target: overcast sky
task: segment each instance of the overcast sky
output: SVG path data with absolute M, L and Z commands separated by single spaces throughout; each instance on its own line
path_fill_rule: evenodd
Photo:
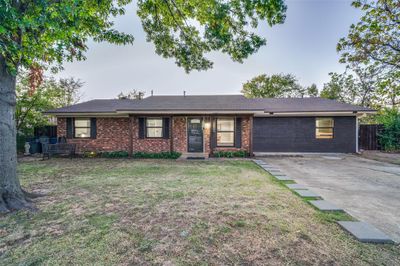
M 244 82 L 259 74 L 290 73 L 294 74 L 305 87 L 315 82 L 320 90 L 329 79 L 328 72 L 340 72 L 344 71 L 344 66 L 338 63 L 339 56 L 336 52 L 336 45 L 340 37 L 346 36 L 350 25 L 358 21 L 361 13 L 350 5 L 351 1 L 341 0 L 287 0 L 287 17 L 284 24 L 270 28 L 265 25 L 258 32 L 267 39 L 267 45 L 263 47 L 242 64 L 233 62 L 226 54 L 213 53 L 208 56 L 214 61 L 214 69 L 186 74 L 184 70 L 177 67 L 172 59 L 165 59 L 155 54 L 153 44 L 146 42 L 144 33 L 135 12 L 134 5 L 128 6 L 126 15 L 117 19 L 116 29 L 133 34 L 135 38 L 133 45 L 125 46 L 117 46 L 104 43 L 88 42 L 89 49 L 86 61 L 65 64 L 65 70 L 57 75 L 61 77 L 73 77 L 81 79 L 85 83 L 82 89 L 84 94 L 84 100 L 103 98 L 115 98 L 119 92 L 137 89 L 145 91 L 148 97 L 152 89 L 155 95 L 176 94 L 182 94 L 184 90 L 189 94 L 238 94 Z

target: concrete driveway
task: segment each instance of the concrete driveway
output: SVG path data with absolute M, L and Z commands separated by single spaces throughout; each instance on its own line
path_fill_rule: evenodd
M 375 226 L 390 236 L 397 242 L 400 242 L 400 166 L 361 158 L 354 155 L 328 155 L 324 156 L 310 155 L 306 155 L 303 157 L 273 157 L 261 158 L 270 164 L 279 168 L 282 172 L 295 179 L 297 183 L 305 185 L 312 190 L 320 195 L 325 199 L 344 209 L 350 214 L 360 220 L 365 221 Z

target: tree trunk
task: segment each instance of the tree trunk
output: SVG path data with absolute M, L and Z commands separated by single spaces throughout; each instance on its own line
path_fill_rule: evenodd
M 16 172 L 17 162 L 16 137 L 15 112 L 16 100 L 16 77 L 8 72 L 7 69 L 4 58 L 0 54 L 0 212 L 6 212 L 21 209 L 32 208 L 31 204 L 27 201 L 25 194 L 21 188 Z

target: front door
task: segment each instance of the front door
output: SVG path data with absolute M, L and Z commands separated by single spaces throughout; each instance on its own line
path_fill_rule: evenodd
M 202 118 L 189 118 L 188 121 L 188 152 L 203 152 L 203 135 Z

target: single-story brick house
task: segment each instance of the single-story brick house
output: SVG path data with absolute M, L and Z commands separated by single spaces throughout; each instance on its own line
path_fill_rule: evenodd
M 208 95 L 204 96 L 151 96 L 140 100 L 118 99 L 94 100 L 46 112 L 57 117 L 57 136 L 65 136 L 69 142 L 77 144 L 78 151 L 115 151 L 124 150 L 131 153 L 140 151 L 147 152 L 178 151 L 186 155 L 199 154 L 207 156 L 217 151 L 226 151 L 245 150 L 250 154 L 268 152 L 329 152 L 350 153 L 358 151 L 358 118 L 375 110 L 321 98 L 264 98 L 248 99 L 241 95 Z

